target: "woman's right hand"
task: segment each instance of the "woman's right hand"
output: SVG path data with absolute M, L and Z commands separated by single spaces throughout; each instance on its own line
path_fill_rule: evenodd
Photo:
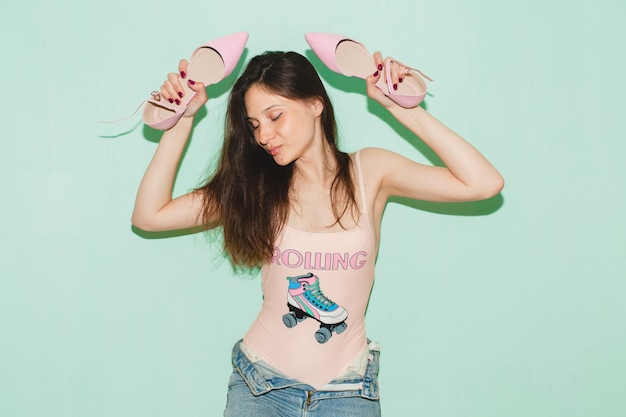
M 189 64 L 187 60 L 183 59 L 179 62 L 178 73 L 173 72 L 168 74 L 167 79 L 162 85 L 160 89 L 161 98 L 171 102 L 175 102 L 179 101 L 184 97 L 185 91 L 181 82 L 185 82 L 190 89 L 196 93 L 192 100 L 188 103 L 183 117 L 193 117 L 207 102 L 208 98 L 204 84 L 187 78 L 188 73 L 187 68 Z

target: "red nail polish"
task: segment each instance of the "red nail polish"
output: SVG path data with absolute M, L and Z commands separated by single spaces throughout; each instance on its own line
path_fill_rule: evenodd
M 382 64 L 378 64 L 378 69 L 380 72 L 383 68 Z
M 181 100 L 177 99 L 175 101 L 177 105 L 180 105 L 180 101 Z
M 182 92 L 178 92 L 178 95 L 181 99 L 183 97 L 183 93 Z
M 185 71 L 181 71 L 180 74 L 183 79 L 187 76 L 186 75 Z
M 399 79 L 400 84 L 401 83 L 403 82 L 403 78 L 401 76 Z
M 195 81 L 194 81 L 190 79 L 189 81 L 188 79 L 188 83 L 191 85 L 195 85 Z
M 171 103 L 175 102 L 174 101 L 174 100 L 170 98 L 167 100 Z
M 393 89 L 396 90 L 397 90 L 398 87 L 397 84 L 393 84 Z
M 377 77 L 379 74 L 379 72 L 377 71 L 372 75 L 375 77 Z

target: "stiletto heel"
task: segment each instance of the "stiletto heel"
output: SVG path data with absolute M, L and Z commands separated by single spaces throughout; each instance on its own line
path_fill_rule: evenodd
M 305 39 L 313 51 L 328 68 L 343 75 L 356 77 L 364 79 L 382 68 L 376 67 L 373 57 L 364 45 L 345 36 L 334 34 L 318 32 L 310 32 L 305 34 Z M 409 108 L 415 107 L 424 100 L 427 90 L 427 85 L 422 77 L 432 81 L 429 77 L 425 76 L 421 71 L 411 68 L 404 74 L 402 83 L 398 84 L 396 89 L 391 81 L 389 65 L 386 65 L 386 81 L 381 77 L 375 85 L 392 100 L 402 107 Z

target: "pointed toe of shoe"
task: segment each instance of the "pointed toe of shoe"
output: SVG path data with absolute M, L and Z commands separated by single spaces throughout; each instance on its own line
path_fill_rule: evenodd
M 342 35 L 319 32 L 309 32 L 305 34 L 305 39 L 313 51 L 324 64 L 330 69 L 338 73 L 343 73 L 338 64 L 336 58 L 336 51 L 337 47 L 343 40 L 347 40 L 348 38 Z
M 227 36 L 210 41 L 205 46 L 210 48 L 216 51 L 223 61 L 224 69 L 222 76 L 220 80 L 229 76 L 235 68 L 238 63 L 245 48 L 249 36 L 247 32 L 239 32 Z
M 192 55 L 190 62 L 189 78 L 204 83 L 206 86 L 217 83 L 230 75 L 238 63 L 243 52 L 248 39 L 248 32 L 239 32 L 224 37 L 218 38 L 206 43 L 195 50 Z
M 327 67 L 335 72 L 348 76 L 352 76 L 364 79 L 375 71 L 375 63 L 373 57 L 364 45 L 350 38 L 343 35 L 319 32 L 310 32 L 304 35 L 307 42 L 313 51 Z

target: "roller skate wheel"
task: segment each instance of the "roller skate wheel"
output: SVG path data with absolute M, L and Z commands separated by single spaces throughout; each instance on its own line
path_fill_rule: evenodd
M 322 327 L 315 333 L 315 337 L 318 343 L 322 344 L 328 341 L 332 335 L 332 333 L 328 328 L 324 327 Z
M 283 322 L 287 328 L 291 328 L 295 326 L 299 322 L 293 313 L 286 313 L 288 314 L 284 314 L 282 318 Z

